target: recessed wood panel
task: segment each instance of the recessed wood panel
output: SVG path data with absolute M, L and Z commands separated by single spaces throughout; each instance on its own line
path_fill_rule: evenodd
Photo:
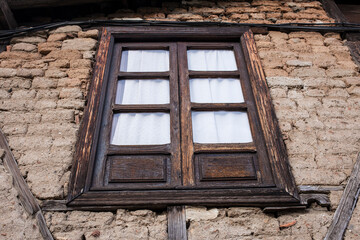
M 211 154 L 207 155 L 201 155 L 197 156 L 198 160 L 199 180 L 202 181 L 208 181 L 231 180 L 256 179 L 256 171 L 254 165 L 254 161 L 253 156 L 248 154 L 244 155 L 238 154 L 228 154 L 218 155 Z
M 167 176 L 167 169 L 168 165 L 169 157 L 165 156 L 115 156 L 109 158 L 110 163 L 110 167 L 109 182 L 115 182 L 119 183 L 124 182 L 166 182 Z

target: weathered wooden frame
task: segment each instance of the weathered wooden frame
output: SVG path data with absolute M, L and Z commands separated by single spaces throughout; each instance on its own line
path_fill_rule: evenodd
M 288 163 L 286 150 L 271 100 L 264 73 L 257 52 L 252 32 L 246 27 L 118 27 L 114 28 L 103 28 L 102 35 L 96 59 L 96 64 L 90 89 L 88 102 L 80 129 L 72 171 L 68 197 L 68 206 L 81 208 L 85 206 L 93 209 L 126 207 L 127 208 L 138 208 L 142 207 L 153 208 L 163 208 L 169 205 L 199 204 L 210 206 L 258 206 L 262 207 L 277 206 L 294 206 L 300 204 L 299 195 Z M 162 41 L 180 40 L 189 41 L 195 40 L 214 41 L 225 41 L 234 40 L 241 41 L 241 46 L 243 51 L 249 78 L 252 87 L 262 132 L 266 142 L 266 148 L 275 184 L 274 186 L 268 187 L 229 189 L 186 189 L 135 191 L 102 191 L 90 189 L 96 148 L 100 126 L 100 120 L 102 115 L 105 91 L 107 84 L 111 58 L 115 39 L 130 41 L 153 41 L 158 39 Z

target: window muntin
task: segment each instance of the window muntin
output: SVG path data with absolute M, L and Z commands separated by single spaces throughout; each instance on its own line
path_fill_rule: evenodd
M 286 153 L 269 95 L 264 75 L 251 31 L 240 27 L 120 27 L 104 29 L 97 56 L 93 82 L 89 96 L 88 106 L 85 112 L 76 153 L 69 194 L 69 206 L 86 206 L 94 209 L 102 205 L 113 208 L 117 206 L 163 207 L 169 204 L 239 204 L 249 206 L 273 206 L 299 204 L 299 198 L 294 181 L 289 170 Z M 171 143 L 160 145 L 110 145 L 110 134 L 113 114 L 123 112 L 170 112 L 171 136 Z M 239 111 L 248 113 L 253 139 L 252 143 L 203 144 L 192 142 L 192 126 L 188 124 L 191 119 L 191 111 Z M 199 103 L 184 101 L 179 105 L 178 92 L 190 98 L 190 91 L 188 85 L 189 78 L 240 78 L 245 103 Z M 115 104 L 115 98 L 117 79 L 169 79 L 170 87 L 170 104 Z M 119 71 L 121 50 L 153 50 L 155 49 L 177 51 L 178 59 L 174 58 L 175 54 L 170 54 L 170 72 L 127 72 Z M 197 71 L 187 70 L 186 50 L 199 49 L 209 49 L 234 49 L 238 71 Z M 204 40 L 205 42 L 192 43 L 185 47 L 179 43 L 153 42 L 143 43 L 143 35 L 146 40 Z M 173 116 L 181 116 L 180 120 L 187 119 L 184 123 L 188 132 L 181 133 L 181 143 L 188 142 L 193 143 L 180 146 L 177 141 L 180 137 L 180 128 L 179 119 Z M 169 36 L 169 31 L 175 34 Z M 225 42 L 210 42 L 218 40 Z M 182 111 L 180 115 L 178 105 Z M 178 72 L 179 76 L 173 73 Z

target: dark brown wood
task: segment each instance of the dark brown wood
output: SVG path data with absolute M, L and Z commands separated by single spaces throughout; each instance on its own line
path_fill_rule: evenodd
M 334 18 L 336 22 L 342 23 L 347 22 L 346 18 L 345 17 L 341 11 L 338 7 L 334 0 L 321 0 L 323 7 L 330 17 Z
M 114 113 L 123 112 L 128 112 L 126 113 L 133 112 L 169 112 L 170 110 L 170 104 L 150 104 L 152 105 L 146 104 L 137 104 L 127 105 L 123 105 L 117 104 L 119 105 L 114 105 L 113 108 Z
M 246 103 L 191 103 L 191 108 L 192 110 L 201 111 L 245 111 L 247 110 L 247 106 Z
M 181 103 L 180 107 L 181 111 L 180 114 L 181 136 L 182 170 L 183 177 L 182 180 L 183 186 L 192 186 L 195 184 L 194 173 L 193 154 L 194 150 L 192 129 L 191 112 L 190 93 L 189 80 L 188 78 L 189 74 L 188 70 L 186 49 L 187 46 L 183 43 L 179 43 L 178 46 L 179 68 L 179 77 L 181 97 Z
M 347 41 L 345 44 L 349 47 L 351 54 L 353 58 L 357 64 L 360 64 L 360 42 L 359 40 L 357 41 Z M 356 34 L 359 36 L 360 38 L 360 34 Z M 353 34 L 352 37 L 354 37 Z
M 139 79 L 143 80 L 150 79 L 165 79 L 169 78 L 169 72 L 119 72 L 118 77 L 119 75 L 119 79 L 130 79 L 128 80 L 134 79 L 138 80 Z
M 126 154 L 167 154 L 171 153 L 171 145 L 169 144 L 166 144 L 162 145 L 123 145 L 125 146 L 111 145 L 109 146 L 107 151 L 107 155 Z
M 117 156 L 109 159 L 110 163 L 109 178 L 109 182 L 165 182 L 167 179 L 167 170 L 170 166 L 168 165 L 170 161 L 169 157 L 163 156 Z
M 211 189 L 207 188 L 199 189 L 191 189 L 163 190 L 149 191 L 145 190 L 141 191 L 89 191 L 67 204 L 71 207 L 82 206 L 89 206 L 93 205 L 92 209 L 96 210 L 96 206 L 106 205 L 109 206 L 118 206 L 118 208 L 131 206 L 139 208 L 141 207 L 145 207 L 149 209 L 164 207 L 167 205 L 199 205 L 199 203 L 208 206 L 255 206 L 259 207 L 278 206 L 299 205 L 299 200 L 280 189 L 272 187 L 261 188 L 244 187 L 237 189 L 226 189 L 222 188 L 218 189 Z
M 316 202 L 319 205 L 323 207 L 327 207 L 329 208 L 331 204 L 328 194 L 329 193 L 302 193 L 300 194 L 301 204 L 308 206 L 312 203 Z
M 140 46 L 144 39 L 146 47 L 152 47 L 152 41 L 168 39 L 172 40 L 195 39 L 193 29 L 161 27 L 118 28 L 109 38 L 107 59 L 101 79 L 102 83 L 101 93 L 91 113 L 95 119 L 90 128 L 86 123 L 88 134 L 81 137 L 80 144 L 88 135 L 92 146 L 92 151 L 83 143 L 83 155 L 87 154 L 90 159 L 83 162 L 88 170 L 74 171 L 77 177 L 87 171 L 86 181 L 79 179 L 80 187 L 76 186 L 68 206 L 73 207 L 96 209 L 123 207 L 136 207 L 159 208 L 168 205 L 179 205 L 186 204 L 195 205 L 202 204 L 212 206 L 226 205 L 253 206 L 290 206 L 299 205 L 300 201 L 288 166 L 286 154 L 264 77 L 256 51 L 254 41 L 250 32 L 242 38 L 243 51 L 238 42 L 242 29 L 199 28 L 199 40 L 212 41 L 225 40 L 219 46 L 231 46 L 234 50 L 238 71 L 219 72 L 219 77 L 228 74 L 240 79 L 246 104 L 229 104 L 199 105 L 190 103 L 189 77 L 186 54 L 187 47 L 201 46 L 201 42 L 173 42 L 163 46 L 170 50 L 170 69 L 167 75 L 170 81 L 170 104 L 166 106 L 146 106 L 114 105 L 122 48 Z M 170 111 L 171 131 L 171 143 L 166 145 L 128 146 L 117 146 L 109 144 L 113 112 L 132 111 L 135 109 L 140 112 L 153 111 Z M 253 144 L 193 144 L 191 113 L 192 107 L 199 110 L 203 107 L 209 110 L 239 109 L 248 113 L 253 140 Z M 122 159 L 125 155 L 134 160 L 141 156 L 152 160 L 133 165 L 130 160 L 122 163 L 131 167 L 118 166 L 122 164 L 120 160 L 114 165 L 110 162 L 112 158 Z M 227 163 L 227 167 L 210 161 L 206 164 L 198 164 L 200 156 L 205 153 L 215 158 L 221 158 Z M 161 172 L 162 167 L 153 162 L 157 155 L 169 159 L 165 171 Z M 238 156 L 239 162 L 230 157 L 235 155 L 253 157 L 252 164 Z M 139 78 L 139 73 L 121 73 L 123 77 Z M 230 164 L 234 166 L 239 177 L 235 177 L 229 169 Z M 137 165 L 142 165 L 154 172 L 149 175 Z M 216 165 L 224 174 L 212 174 Z M 157 73 L 146 73 L 144 78 L 153 78 Z M 165 31 L 171 31 L 181 38 L 176 39 Z M 212 77 L 203 73 L 194 73 L 204 77 Z M 127 175 L 127 167 L 135 173 Z M 200 172 L 207 177 L 200 181 Z M 206 171 L 198 171 L 201 167 L 206 167 Z M 215 43 L 206 43 L 207 48 Z M 159 35 L 151 40 L 154 33 Z M 132 41 L 130 45 L 123 41 Z M 115 43 L 111 36 L 117 38 Z M 211 37 L 215 30 L 219 31 Z M 166 173 L 165 181 L 161 181 Z M 74 186 L 75 179 L 70 187 Z
M 328 229 L 328 231 L 324 239 L 327 240 L 333 240 L 342 239 L 345 232 L 350 221 L 358 200 L 360 191 L 360 153 L 359 153 L 351 174 L 342 196 L 339 204 L 336 210 L 332 220 L 331 224 Z
M 17 23 L 11 10 L 8 4 L 7 0 L 0 0 L 0 8 L 5 18 L 7 24 L 10 30 L 11 29 L 15 29 L 17 27 Z
M 265 207 L 263 210 L 264 213 L 274 213 L 284 211 L 288 211 L 286 212 L 290 211 L 305 210 L 306 208 L 306 206 L 288 206 L 284 207 Z
M 44 240 L 51 240 L 55 239 L 53 238 L 51 233 L 47 226 L 46 222 L 41 210 L 37 212 L 35 217 L 37 221 L 38 227 L 39 225 L 39 230 Z
M 189 78 L 239 78 L 239 74 L 238 71 L 189 71 Z
M 13 183 L 15 188 L 16 188 L 19 195 L 19 198 L 24 208 L 31 216 L 40 210 L 39 206 L 35 198 L 31 192 L 21 173 L 19 169 L 16 161 L 11 151 L 7 141 L 3 133 L 0 128 L 0 149 L 4 149 L 5 153 L 3 160 L 4 164 L 11 175 L 13 179 Z
M 355 23 L 360 23 L 360 5 L 348 4 L 337 4 L 337 5 L 339 9 L 345 17 L 348 22 Z
M 108 56 L 111 39 L 111 35 L 106 28 L 102 28 L 102 34 L 96 59 L 96 64 L 90 89 L 88 103 L 86 107 L 79 132 L 79 140 L 76 146 L 74 161 L 72 165 L 72 171 L 68 197 L 69 202 L 85 191 L 85 186 L 89 165 L 90 165 L 91 151 L 93 144 L 95 132 L 95 125 L 98 115 L 103 83 L 106 71 L 106 61 L 108 61 Z
M 183 206 L 170 206 L 167 208 L 168 226 L 168 239 L 175 240 L 187 240 L 186 220 L 185 211 L 185 207 Z
M 194 152 L 197 153 L 208 153 L 212 152 L 215 153 L 240 152 L 256 152 L 256 147 L 253 143 L 249 143 L 229 144 L 203 144 L 195 143 L 194 146 Z
M 288 162 L 286 150 L 280 130 L 274 108 L 271 102 L 271 99 L 264 72 L 261 66 L 260 58 L 259 58 L 252 32 L 250 30 L 244 34 L 241 38 L 242 47 L 244 52 L 250 79 L 254 94 L 256 106 L 262 131 L 264 137 L 269 159 L 276 184 L 280 188 L 284 189 L 287 193 L 296 198 L 299 199 L 297 190 L 293 176 L 292 176 Z
M 256 171 L 254 165 L 254 159 L 250 156 L 234 155 L 230 156 L 224 155 L 219 156 L 209 155 L 198 156 L 198 158 L 200 181 L 229 180 L 255 179 L 256 179 Z

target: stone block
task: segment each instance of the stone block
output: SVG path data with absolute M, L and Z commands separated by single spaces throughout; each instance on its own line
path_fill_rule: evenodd
M 65 33 L 56 33 L 49 35 L 49 36 L 47 40 L 48 42 L 61 41 L 65 40 L 67 38 L 67 34 Z
M 56 29 L 53 33 L 53 34 L 56 33 L 76 33 L 82 31 L 81 27 L 76 25 L 70 25 L 68 26 L 60 27 Z
M 16 69 L 8 68 L 0 68 L 0 77 L 4 77 L 7 78 L 12 77 L 16 75 Z
M 219 214 L 219 210 L 215 208 L 208 210 L 206 208 L 194 207 L 186 207 L 186 220 L 195 221 L 211 220 L 217 218 Z
M 77 50 L 53 50 L 55 51 L 51 51 L 46 57 L 46 58 L 51 59 L 66 59 L 71 60 L 80 59 L 82 58 L 82 54 Z M 1 53 L 0 56 L 1 58 Z
M 45 77 L 50 78 L 63 78 L 68 76 L 69 75 L 65 72 L 58 69 L 48 69 L 50 70 L 46 70 L 45 75 Z
M 91 38 L 77 38 L 75 39 L 69 39 L 62 42 L 62 50 L 74 50 L 85 51 L 94 50 L 96 46 L 97 42 L 97 41 Z
M 38 46 L 38 52 L 41 54 L 45 55 L 51 52 L 51 51 L 58 50 L 61 48 L 62 44 L 63 43 L 55 41 L 51 42 L 52 41 L 48 42 L 40 43 Z
M 17 43 L 12 46 L 11 51 L 17 51 L 32 52 L 36 51 L 36 45 L 28 43 L 26 43 L 20 42 L 22 43 Z
M 99 30 L 95 29 L 90 29 L 92 30 L 84 31 L 85 32 L 82 31 L 78 32 L 78 37 L 81 38 L 91 38 L 98 39 L 99 34 Z

